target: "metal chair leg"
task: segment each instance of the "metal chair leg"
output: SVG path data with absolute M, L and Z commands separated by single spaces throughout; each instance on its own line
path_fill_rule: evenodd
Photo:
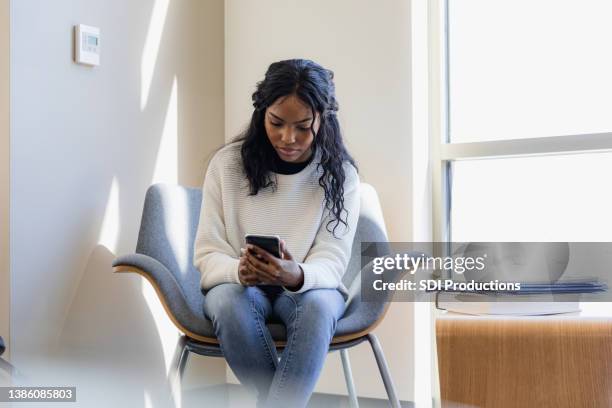
M 186 365 L 189 353 L 189 349 L 186 345 L 187 339 L 185 335 L 181 335 L 178 339 L 168 377 L 170 384 L 171 395 L 174 402 L 174 406 L 181 406 L 182 396 L 182 378 Z
M 353 379 L 351 367 L 349 358 L 348 349 L 341 349 L 340 352 L 343 368 L 346 383 L 349 397 L 349 408 L 358 408 L 359 406 L 355 387 Z
M 391 378 L 387 364 L 380 344 L 377 338 L 374 334 L 370 333 L 367 336 L 373 351 L 387 394 L 389 398 L 389 403 L 392 408 L 401 408 L 401 405 L 397 396 L 393 382 Z
M 173 375 L 179 380 L 181 380 L 184 372 L 189 355 L 189 350 L 186 345 L 187 339 L 185 335 L 181 335 L 179 338 L 176 346 L 172 364 L 173 371 Z

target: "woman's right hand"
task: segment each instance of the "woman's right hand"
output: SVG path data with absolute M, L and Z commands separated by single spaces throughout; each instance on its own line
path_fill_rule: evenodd
M 256 285 L 260 283 L 259 279 L 256 273 L 250 271 L 246 263 L 246 251 L 243 247 L 241 250 L 241 255 L 239 259 L 239 277 L 240 283 L 244 286 L 252 286 Z

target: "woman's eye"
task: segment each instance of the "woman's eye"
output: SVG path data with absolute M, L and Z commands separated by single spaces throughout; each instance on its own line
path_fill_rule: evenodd
M 311 128 L 303 127 L 298 127 L 298 130 L 303 131 L 307 131 Z
M 279 123 L 270 122 L 272 126 L 277 127 L 281 127 L 282 125 L 283 124 Z

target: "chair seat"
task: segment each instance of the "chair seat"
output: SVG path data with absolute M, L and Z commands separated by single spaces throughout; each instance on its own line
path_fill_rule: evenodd
M 188 295 L 184 292 L 174 276 L 167 268 L 154 258 L 141 254 L 130 254 L 119 257 L 113 261 L 114 272 L 130 272 L 139 274 L 147 279 L 154 287 L 168 314 L 180 330 L 190 337 L 203 342 L 217 342 L 212 323 L 204 314 L 203 305 L 203 297 L 200 293 L 200 299 L 189 299 Z M 360 308 L 354 307 L 359 303 L 360 295 L 358 288 L 351 287 L 344 316 L 338 322 L 333 343 L 344 342 L 364 335 L 377 321 L 380 314 L 378 304 L 373 304 L 371 308 Z M 287 340 L 285 326 L 280 323 L 268 323 L 267 325 L 274 340 L 281 343 Z
M 194 242 L 202 203 L 202 190 L 178 186 L 155 184 L 147 190 L 139 234 L 135 253 L 116 258 L 113 263 L 114 272 L 133 272 L 142 275 L 153 285 L 169 317 L 184 334 L 196 340 L 212 343 L 217 343 L 212 324 L 204 314 L 204 295 L 200 288 L 200 273 L 192 263 Z M 343 281 L 349 292 L 345 314 L 338 322 L 333 342 L 338 344 L 364 335 L 382 320 L 389 300 L 361 302 L 362 279 L 372 279 L 377 275 L 361 270 L 365 259 L 389 253 L 387 238 L 379 202 L 375 191 L 371 186 L 361 184 L 361 195 L 360 216 L 356 228 L 351 257 Z M 274 340 L 281 342 L 287 338 L 283 324 L 268 324 Z M 367 255 L 362 254 L 362 243 L 383 243 L 379 245 L 370 245 Z M 181 227 L 169 229 L 166 225 L 177 225 Z M 368 282 L 363 281 L 364 287 L 369 287 Z

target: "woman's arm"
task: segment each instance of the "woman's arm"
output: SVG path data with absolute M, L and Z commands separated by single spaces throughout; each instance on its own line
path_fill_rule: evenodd
M 222 173 L 222 159 L 219 151 L 210 162 L 203 185 L 203 195 L 199 223 L 195 239 L 194 254 L 194 264 L 201 273 L 201 288 L 208 289 L 222 283 L 240 283 L 238 272 L 239 268 L 239 259 L 233 248 L 228 242 L 223 214 L 221 181 Z
M 325 216 L 318 231 L 313 244 L 305 259 L 299 265 L 303 271 L 304 281 L 297 294 L 311 289 L 324 288 L 337 288 L 340 284 L 349 262 L 360 210 L 360 184 L 359 177 L 355 168 L 347 163 L 345 167 L 346 178 L 344 184 L 344 208 L 348 212 L 347 219 L 348 228 L 341 222 L 336 229 L 336 238 L 327 229 L 327 223 L 331 218 L 329 214 Z M 331 223 L 330 230 L 335 225 Z

